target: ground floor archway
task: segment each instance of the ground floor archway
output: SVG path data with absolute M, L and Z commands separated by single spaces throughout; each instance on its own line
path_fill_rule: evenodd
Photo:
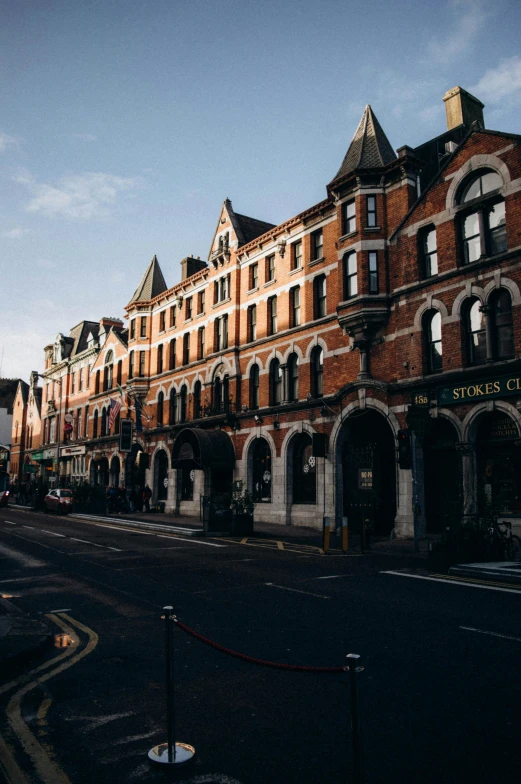
M 110 486 L 115 487 L 119 487 L 120 481 L 121 466 L 119 456 L 115 455 L 111 458 L 110 469 L 110 473 L 109 482 Z
M 521 510 L 521 454 L 518 445 L 519 435 L 516 423 L 508 414 L 500 411 L 494 411 L 481 414 L 474 427 L 476 454 L 477 494 L 478 510 L 481 515 L 491 510 L 494 514 L 519 514 Z
M 161 449 L 156 452 L 154 459 L 153 484 L 153 498 L 158 501 L 165 501 L 168 497 L 168 472 L 169 462 L 167 452 L 163 449 Z
M 355 412 L 344 421 L 337 443 L 337 490 L 339 502 L 337 507 L 343 515 L 347 517 L 350 529 L 355 532 L 360 532 L 364 520 L 370 520 L 372 532 L 376 535 L 387 535 L 393 528 L 396 515 L 396 472 L 395 439 L 391 428 L 385 416 L 374 410 L 365 409 Z
M 423 441 L 424 479 L 424 493 L 426 528 L 427 534 L 439 534 L 456 519 L 461 515 L 463 507 L 463 495 L 461 453 L 457 450 L 458 434 L 454 426 L 446 419 L 439 417 Z

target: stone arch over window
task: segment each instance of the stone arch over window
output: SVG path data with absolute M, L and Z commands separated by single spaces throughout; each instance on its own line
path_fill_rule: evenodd
M 464 301 L 461 310 L 462 333 L 464 348 L 463 353 L 465 364 L 469 366 L 483 364 L 487 359 L 486 324 L 485 314 L 483 310 L 483 305 L 481 299 L 477 297 L 471 296 Z
M 232 365 L 227 357 L 219 357 L 207 370 L 206 378 L 206 382 L 208 385 L 212 383 L 214 378 L 217 371 L 223 376 L 227 373 L 230 377 L 234 375 L 234 369 Z
M 417 331 L 422 329 L 423 318 L 425 313 L 430 310 L 438 310 L 441 314 L 442 322 L 449 317 L 448 310 L 444 303 L 436 298 L 428 297 L 427 299 L 417 310 L 414 317 L 414 326 Z
M 248 380 L 249 378 L 249 408 L 254 410 L 260 407 L 260 371 L 259 366 L 256 362 L 250 365 Z
M 521 293 L 519 287 L 513 280 L 506 278 L 503 275 L 499 274 L 485 286 L 483 290 L 483 296 L 485 303 L 488 303 L 488 299 L 494 291 L 500 288 L 505 288 L 510 292 L 512 300 L 512 305 L 516 306 L 521 304 Z
M 164 391 L 159 391 L 157 399 L 157 426 L 159 427 L 164 424 Z
M 477 405 L 468 412 L 463 421 L 461 427 L 463 434 L 463 442 L 474 442 L 476 438 L 476 426 L 481 415 L 495 411 L 499 411 L 507 415 L 515 422 L 519 434 L 521 437 L 521 414 L 515 407 L 506 401 L 498 400 L 492 400 Z
M 422 321 L 423 363 L 423 368 L 424 374 L 434 374 L 442 371 L 443 367 L 443 351 L 442 320 L 441 313 L 437 310 L 433 308 L 425 311 Z
M 279 359 L 276 357 L 271 360 L 269 368 L 269 404 L 272 406 L 280 405 L 283 401 L 283 381 L 281 364 Z
M 169 414 L 168 421 L 169 425 L 173 425 L 177 423 L 178 419 L 178 410 L 177 412 L 178 398 L 176 387 L 172 386 L 169 393 Z
M 310 393 L 313 398 L 319 398 L 323 397 L 324 391 L 324 352 L 321 345 L 318 344 L 313 347 L 310 357 Z
M 474 297 L 479 299 L 483 305 L 485 301 L 485 295 L 483 289 L 474 285 L 472 285 L 461 291 L 454 300 L 451 313 L 452 316 L 461 318 L 462 307 L 469 297 Z
M 311 354 L 316 346 L 320 346 L 324 353 L 325 358 L 328 354 L 328 349 L 326 341 L 320 337 L 317 339 L 313 339 L 308 345 L 306 349 L 303 361 L 310 361 Z
M 287 362 L 287 399 L 290 401 L 297 401 L 299 398 L 299 357 L 296 352 L 292 352 L 289 356 Z
M 468 178 L 473 172 L 477 172 L 480 169 L 490 169 L 498 173 L 501 177 L 503 181 L 503 191 L 506 186 L 510 185 L 511 179 L 509 170 L 505 163 L 497 156 L 488 154 L 474 155 L 456 174 L 453 178 L 447 192 L 446 203 L 446 209 L 453 211 L 459 190 L 464 180 Z

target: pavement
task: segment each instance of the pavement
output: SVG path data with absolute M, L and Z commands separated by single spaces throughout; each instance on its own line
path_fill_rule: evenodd
M 4 595 L 0 595 L 0 672 L 4 673 L 29 661 L 53 645 L 54 635 L 46 621 L 40 618 L 31 617 L 19 611 Z M 308 527 L 300 526 L 285 526 L 255 521 L 253 534 L 247 534 L 247 539 L 280 541 L 312 547 L 319 549 L 323 546 L 322 532 Z M 204 536 L 203 525 L 196 518 L 162 513 L 125 513 L 108 515 L 116 521 L 142 527 L 150 525 L 163 527 L 168 530 L 182 529 L 181 535 Z M 378 556 L 393 555 L 407 556 L 414 560 L 411 566 L 423 571 L 428 567 L 427 560 L 429 552 L 430 539 L 421 540 L 416 552 L 414 540 L 383 537 L 371 537 L 371 546 L 364 554 Z M 496 563 L 477 563 L 453 565 L 448 571 L 450 575 L 521 585 L 521 563 L 500 562 Z M 340 536 L 332 532 L 330 542 L 330 550 L 338 553 L 341 545 Z M 360 537 L 353 535 L 349 541 L 349 551 L 360 552 Z M 18 506 L 21 510 L 31 507 Z M 237 540 L 246 538 L 238 535 Z M 219 535 L 212 533 L 211 537 Z

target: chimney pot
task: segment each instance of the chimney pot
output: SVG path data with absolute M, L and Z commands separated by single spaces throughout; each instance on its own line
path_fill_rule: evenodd
M 459 86 L 456 86 L 447 92 L 443 97 L 445 104 L 447 124 L 447 129 L 451 130 L 463 124 L 469 129 L 475 121 L 479 127 L 484 128 L 484 116 L 483 114 L 484 104 L 478 99 Z

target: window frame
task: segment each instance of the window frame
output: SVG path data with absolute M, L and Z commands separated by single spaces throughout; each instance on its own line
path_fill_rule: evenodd
M 357 252 L 353 250 L 344 254 L 343 261 L 344 294 L 344 299 L 347 300 L 358 296 L 358 265 Z M 353 273 L 349 273 L 349 260 L 354 257 L 355 266 L 355 270 Z M 352 286 L 352 281 L 354 281 L 354 286 Z
M 355 233 L 357 230 L 356 199 L 352 199 L 342 203 L 342 234 L 343 236 Z M 349 215 L 348 213 L 351 207 L 353 207 L 353 214 Z
M 248 342 L 254 342 L 257 338 L 257 304 L 253 304 L 248 307 L 247 312 L 247 338 Z
M 256 262 L 250 266 L 249 275 L 249 284 L 250 282 L 249 289 L 251 291 L 257 289 L 259 284 L 258 281 L 258 263 Z
M 277 295 L 273 295 L 272 297 L 268 298 L 268 336 L 274 335 L 277 333 L 278 319 L 278 312 Z
M 301 269 L 303 265 L 303 244 L 301 239 L 297 240 L 291 244 L 291 270 Z
M 369 294 L 378 295 L 380 290 L 379 287 L 378 251 L 368 251 L 368 282 Z
M 147 317 L 145 316 L 141 316 L 140 319 L 140 338 L 146 338 L 147 336 Z
M 313 278 L 313 300 L 314 320 L 327 316 L 327 285 L 325 272 L 316 276 Z
M 366 228 L 378 228 L 377 217 L 377 201 L 376 194 L 368 194 L 366 197 Z
M 297 327 L 301 326 L 301 314 L 300 291 L 300 285 L 296 285 L 290 289 L 290 305 L 291 327 Z
M 271 254 L 267 256 L 265 262 L 266 268 L 265 272 L 266 276 L 266 283 L 271 282 L 275 280 L 275 254 Z
M 422 322 L 425 364 L 424 371 L 424 375 L 432 375 L 438 373 L 443 372 L 443 340 L 442 319 L 441 312 L 435 308 L 431 308 L 423 315 Z M 439 338 L 433 337 L 433 320 L 439 317 Z M 439 345 L 441 350 L 438 352 L 435 347 Z
M 250 368 L 249 379 L 249 409 L 255 410 L 259 408 L 260 398 L 260 372 L 258 363 L 254 363 Z
M 323 251 L 324 245 L 324 238 L 323 229 L 321 228 L 311 233 L 311 249 L 312 261 L 318 261 L 324 257 Z

